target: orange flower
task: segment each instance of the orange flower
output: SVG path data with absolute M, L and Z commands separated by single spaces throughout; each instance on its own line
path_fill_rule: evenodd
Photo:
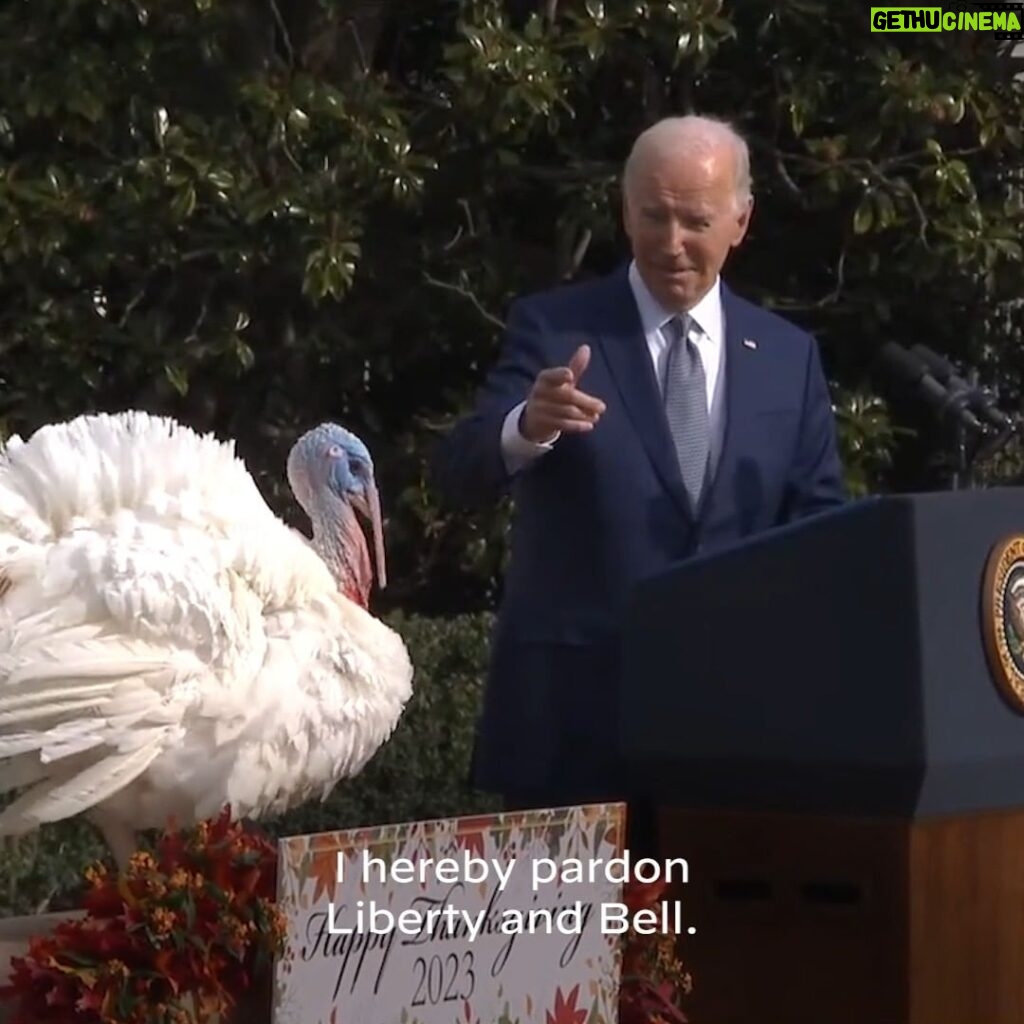
M 84 872 L 84 876 L 86 880 L 91 886 L 98 887 L 104 883 L 107 875 L 106 867 L 102 864 L 95 864 L 87 867 Z
M 157 935 L 163 936 L 169 934 L 176 924 L 178 915 L 165 907 L 157 906 L 151 913 L 150 917 L 153 929 Z
M 150 853 L 143 851 L 138 851 L 130 858 L 128 871 L 129 875 L 134 876 L 156 869 L 156 862 Z

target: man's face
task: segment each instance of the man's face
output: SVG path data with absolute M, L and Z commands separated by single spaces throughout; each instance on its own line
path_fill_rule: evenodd
M 731 249 L 742 241 L 748 227 L 752 203 L 737 204 L 735 192 L 735 167 L 733 153 L 724 147 L 712 154 L 688 155 L 648 154 L 631 178 L 624 200 L 624 224 L 640 274 L 653 295 L 670 311 L 689 310 L 704 296 L 718 275 Z

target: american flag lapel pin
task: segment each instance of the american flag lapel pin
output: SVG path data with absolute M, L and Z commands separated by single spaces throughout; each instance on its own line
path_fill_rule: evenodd
M 744 346 L 752 350 L 756 350 L 758 344 L 752 339 L 748 338 L 744 338 L 743 341 Z

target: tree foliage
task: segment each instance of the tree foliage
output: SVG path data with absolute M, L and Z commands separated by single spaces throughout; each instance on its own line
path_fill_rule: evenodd
M 504 307 L 514 294 L 609 269 L 625 255 L 619 220 L 618 172 L 636 133 L 660 115 L 696 110 L 734 119 L 751 142 L 757 203 L 752 233 L 730 267 L 733 286 L 802 323 L 820 338 L 836 397 L 849 480 L 855 490 L 932 485 L 918 445 L 902 443 L 865 370 L 881 342 L 919 342 L 976 364 L 1015 403 L 1021 371 L 1024 86 L 1008 47 L 981 33 L 896 36 L 870 32 L 866 8 L 807 0 L 651 0 L 617 4 L 588 0 L 434 0 L 430 4 L 382 0 L 166 0 L 22 0 L 0 8 L 0 430 L 22 432 L 81 411 L 141 406 L 235 438 L 269 498 L 291 518 L 282 467 L 295 434 L 326 417 L 360 432 L 377 458 L 388 515 L 394 602 L 440 611 L 488 602 L 502 570 L 505 507 L 477 520 L 438 510 L 424 467 L 438 431 L 466 405 L 496 351 Z

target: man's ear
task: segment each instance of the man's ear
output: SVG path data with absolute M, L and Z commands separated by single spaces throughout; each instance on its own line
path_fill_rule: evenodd
M 746 201 L 737 217 L 732 247 L 737 247 L 744 239 L 748 231 L 752 217 L 754 205 L 754 200 L 751 195 Z

